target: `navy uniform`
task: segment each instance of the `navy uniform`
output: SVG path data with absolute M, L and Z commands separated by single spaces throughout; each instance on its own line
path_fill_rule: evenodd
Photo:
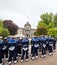
M 21 57 L 21 45 L 22 39 L 20 39 L 16 42 L 18 43 L 17 50 L 17 55 L 20 55 Z
M 31 57 L 33 53 L 33 43 L 31 39 Z
M 53 55 L 53 41 L 52 37 L 49 37 L 49 55 Z
M 57 50 L 56 49 L 56 40 L 57 39 L 53 38 L 53 51 Z
M 28 61 L 28 53 L 29 43 L 29 39 L 28 41 L 27 37 L 26 37 L 22 39 L 22 51 L 21 62 L 25 61 L 24 60 L 24 55 L 26 58 L 26 61 Z M 26 53 L 26 56 L 25 55 Z
M 2 51 L 2 60 L 4 60 L 4 54 L 6 58 L 5 60 L 8 60 L 8 43 L 7 38 L 4 38 L 3 42 Z
M 33 47 L 32 50 L 33 48 L 32 53 L 32 59 L 34 59 L 34 57 L 38 58 L 38 51 L 39 45 L 38 38 L 37 37 L 33 37 L 31 41 L 31 43 Z
M 42 37 L 42 57 L 46 57 L 46 38 L 44 37 Z
M 49 49 L 49 37 L 47 37 L 46 40 L 46 51 L 50 50 Z
M 2 58 L 2 51 L 3 41 L 1 37 L 0 38 L 0 65 L 3 65 Z
M 40 37 L 38 37 L 39 43 L 39 54 L 41 54 L 42 48 L 42 38 Z
M 16 51 L 17 41 L 16 39 L 11 39 L 8 41 L 9 47 L 9 60 L 8 58 L 9 65 L 11 64 L 12 59 L 13 57 L 14 64 L 17 63 L 16 55 Z

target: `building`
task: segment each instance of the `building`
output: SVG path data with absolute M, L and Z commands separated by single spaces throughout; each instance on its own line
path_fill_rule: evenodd
M 20 28 L 20 26 L 17 32 L 18 34 L 22 34 L 28 37 L 28 38 L 32 38 L 34 35 L 36 31 L 36 29 L 32 29 L 30 24 L 29 23 L 28 21 L 24 26 L 24 28 Z

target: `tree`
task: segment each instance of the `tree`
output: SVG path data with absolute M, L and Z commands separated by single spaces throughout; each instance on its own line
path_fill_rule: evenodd
M 4 39 L 4 37 L 8 37 L 9 35 L 10 34 L 8 29 L 4 28 L 2 32 L 1 31 L 1 35 Z
M 3 30 L 3 22 L 4 21 L 0 20 L 0 33 L 1 35 L 1 31 Z
M 48 26 L 47 27 L 48 29 L 53 28 L 55 27 L 55 23 L 54 22 L 50 22 Z
M 46 14 L 42 14 L 41 17 L 40 15 L 41 19 L 38 23 L 37 28 L 38 31 L 38 27 L 43 27 L 47 28 L 48 35 L 50 35 L 55 36 L 56 34 L 56 33 L 55 29 L 53 28 L 56 28 L 57 26 L 57 14 L 53 15 L 53 13 L 44 13 Z M 39 33 L 37 30 L 36 33 Z M 53 29 L 54 29 L 55 30 L 51 30 Z
M 41 19 L 38 23 L 38 27 L 47 27 L 47 26 Z
M 48 35 L 55 36 L 53 37 L 57 36 L 57 28 L 50 28 L 48 31 Z
M 17 34 L 18 26 L 14 23 L 12 22 L 14 21 L 8 20 L 4 20 L 3 23 L 5 28 L 8 28 L 9 32 L 10 30 L 10 35 L 14 35 Z
M 57 12 L 54 16 L 54 22 L 56 28 L 57 26 Z
M 46 13 L 44 15 L 43 13 L 40 17 L 42 18 L 40 19 L 44 21 L 43 22 L 47 25 L 49 25 L 49 23 L 53 21 L 53 13 L 48 13 L 50 14 Z
M 38 27 L 36 31 L 36 36 L 41 35 L 47 35 L 47 28 L 43 27 Z

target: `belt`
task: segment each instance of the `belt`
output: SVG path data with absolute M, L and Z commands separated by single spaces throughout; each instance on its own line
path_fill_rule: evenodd
M 26 46 L 28 45 L 24 45 L 22 46 Z

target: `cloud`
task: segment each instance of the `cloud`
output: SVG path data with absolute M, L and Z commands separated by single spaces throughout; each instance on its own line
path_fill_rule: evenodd
M 24 24 L 28 21 L 28 17 L 29 17 L 29 21 L 33 28 L 37 26 L 38 20 L 40 19 L 40 15 L 47 12 L 53 12 L 55 14 L 57 11 L 57 6 L 56 8 L 57 4 L 57 0 L 0 0 L 0 19 L 2 17 L 4 19 L 10 19 L 14 21 L 19 27 L 23 27 Z

